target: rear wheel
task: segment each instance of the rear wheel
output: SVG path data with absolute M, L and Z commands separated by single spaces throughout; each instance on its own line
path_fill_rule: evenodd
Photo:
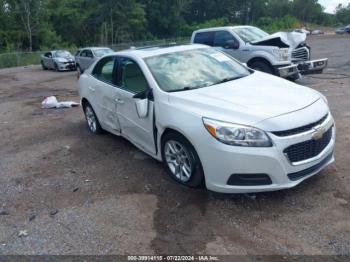
M 169 132 L 163 137 L 162 142 L 162 157 L 164 166 L 171 178 L 180 183 L 187 186 L 192 187 L 198 187 L 203 184 L 204 180 L 204 175 L 202 166 L 198 156 L 194 148 L 188 140 L 183 136 L 177 133 L 173 132 Z
M 78 63 L 76 67 L 79 74 L 82 74 L 83 72 L 79 64 Z
M 89 103 L 88 103 L 84 105 L 84 112 L 88 127 L 91 132 L 95 134 L 101 134 L 103 130 L 102 129 L 99 122 L 97 117 L 93 109 Z
M 57 63 L 54 63 L 54 67 L 55 71 L 59 71 L 59 69 Z
M 43 61 L 41 61 L 41 65 L 43 70 L 47 70 L 48 68 L 45 66 Z
M 266 62 L 264 61 L 255 61 L 250 64 L 250 68 L 254 69 L 255 70 L 270 74 L 274 74 L 273 68 Z

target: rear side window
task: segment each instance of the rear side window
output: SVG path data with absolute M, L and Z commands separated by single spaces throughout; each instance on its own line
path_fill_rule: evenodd
M 232 36 L 232 34 L 226 31 L 217 31 L 218 32 L 215 32 L 214 40 L 214 44 L 213 46 L 223 47 L 228 43 L 226 42 L 232 40 L 235 41 L 237 40 Z
M 102 59 L 96 64 L 96 65 L 93 71 L 92 75 L 98 79 L 104 82 L 113 83 L 115 74 L 114 73 L 115 57 L 107 57 Z
M 214 36 L 215 32 L 200 32 L 195 34 L 194 43 L 203 44 L 211 46 L 213 46 L 214 42 Z

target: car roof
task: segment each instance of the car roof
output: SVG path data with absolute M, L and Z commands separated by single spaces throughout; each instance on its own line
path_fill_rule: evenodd
M 215 31 L 220 30 L 225 30 L 246 28 L 256 28 L 253 26 L 246 25 L 243 25 L 239 26 L 229 26 L 217 27 L 213 27 L 209 28 L 201 29 L 194 31 L 194 33 L 203 32 Z
M 197 49 L 208 48 L 208 46 L 199 44 L 189 44 L 187 45 L 176 45 L 160 46 L 156 46 L 140 48 L 133 48 L 108 54 L 109 55 L 124 55 L 128 56 L 128 55 L 136 57 L 144 58 L 149 57 L 178 52 Z
M 108 47 L 83 47 L 85 48 L 80 48 L 77 50 L 84 50 L 89 49 L 93 50 L 104 49 L 112 49 Z

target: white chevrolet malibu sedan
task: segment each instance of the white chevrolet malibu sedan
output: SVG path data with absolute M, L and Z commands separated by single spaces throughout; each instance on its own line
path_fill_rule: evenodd
M 104 130 L 127 139 L 140 149 L 163 163 L 170 176 L 179 183 L 192 187 L 204 185 L 210 190 L 226 193 L 240 193 L 270 191 L 291 188 L 314 175 L 334 161 L 335 125 L 325 97 L 317 91 L 296 84 L 271 75 L 252 70 L 216 49 L 201 45 L 183 45 L 133 49 L 109 54 L 96 62 L 80 76 L 79 89 L 82 104 L 89 129 L 93 133 L 99 133 Z

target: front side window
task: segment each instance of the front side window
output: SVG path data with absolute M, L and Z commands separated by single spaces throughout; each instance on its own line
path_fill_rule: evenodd
M 92 74 L 98 79 L 105 82 L 111 83 L 113 82 L 114 70 L 115 58 L 113 57 L 107 57 L 105 58 L 104 58 L 96 64 Z
M 128 58 L 122 58 L 121 61 L 120 65 L 121 73 L 121 82 L 120 84 L 123 89 L 136 94 L 144 91 L 148 89 L 148 84 L 146 79 L 142 71 L 136 62 Z
M 87 55 L 87 50 L 83 50 L 80 54 L 81 57 L 86 57 Z
M 86 57 L 92 58 L 93 56 L 93 54 L 91 50 L 86 50 Z
M 242 65 L 228 56 L 214 48 L 202 48 L 200 49 L 189 50 L 155 56 L 146 58 L 145 61 L 161 89 L 168 92 L 172 92 L 206 87 L 244 77 L 250 74 L 250 71 Z
M 215 33 L 214 42 L 214 46 L 216 46 L 223 47 L 227 45 L 227 41 L 236 41 L 232 34 L 226 31 L 218 31 L 216 32 Z

